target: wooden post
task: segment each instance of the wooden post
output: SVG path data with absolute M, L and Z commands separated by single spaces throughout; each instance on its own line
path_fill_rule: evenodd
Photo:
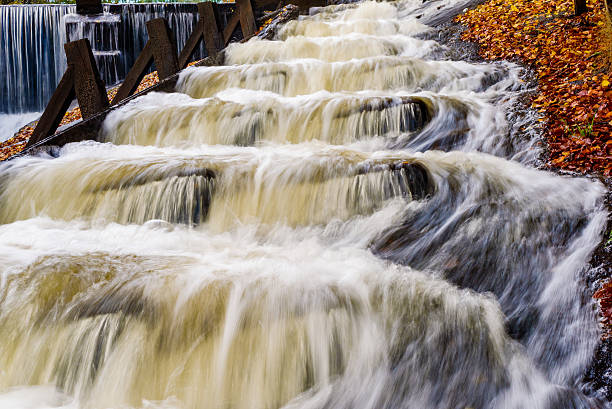
M 57 129 L 72 101 L 75 97 L 74 84 L 74 76 L 73 69 L 69 66 L 65 72 L 51 98 L 26 145 L 26 149 L 41 141 L 48 136 L 52 135 Z
M 164 18 L 157 18 L 146 22 L 149 40 L 152 44 L 152 52 L 155 65 L 160 80 L 166 79 L 179 71 L 178 57 L 176 45 L 167 22 Z
M 226 47 L 230 40 L 233 33 L 238 25 L 240 21 L 240 16 L 239 12 L 235 12 L 232 16 L 227 23 L 226 27 L 223 30 L 223 43 Z
M 244 40 L 253 36 L 257 30 L 257 28 L 250 0 L 236 0 L 237 9 L 235 14 L 231 17 L 223 31 L 223 37 L 224 45 L 228 44 L 230 39 L 238 24 L 240 25 Z
M 250 0 L 236 0 L 237 10 L 240 16 L 240 22 L 243 38 L 246 39 L 254 35 L 257 30 L 257 28 Z
M 218 28 L 217 17 L 216 4 L 211 2 L 202 2 L 197 4 L 200 17 L 196 27 L 188 39 L 184 47 L 179 56 L 179 66 L 181 69 L 186 67 L 193 54 L 200 43 L 203 40 L 209 56 L 215 55 L 224 45 Z
M 82 118 L 86 119 L 102 111 L 107 108 L 109 104 L 104 82 L 100 78 L 99 72 L 88 39 L 82 39 L 72 42 L 66 43 L 64 47 L 67 58 L 68 65 L 73 67 L 74 77 L 74 85 L 75 91 L 81 112 Z
M 114 105 L 133 94 L 137 89 L 140 83 L 148 70 L 154 62 L 160 81 L 167 78 L 179 71 L 179 63 L 175 44 L 166 20 L 162 18 L 158 18 L 146 22 L 149 39 L 118 90 L 111 104 Z
M 586 0 L 574 0 L 574 5 L 575 15 L 577 16 L 583 13 L 587 12 L 587 7 Z
M 30 147 L 48 136 L 52 135 L 57 129 L 72 101 L 76 97 L 79 103 L 83 120 L 89 118 L 109 107 L 108 101 L 104 83 L 100 78 L 96 63 L 94 59 L 90 44 L 88 39 L 82 39 L 64 44 L 68 67 L 50 100 L 26 146 Z
M 222 34 L 219 29 L 219 24 L 218 9 L 216 4 L 211 2 L 198 3 L 198 8 L 201 20 L 203 23 L 203 35 L 206 48 L 209 56 L 215 55 L 219 51 L 224 48 Z
M 76 0 L 76 10 L 77 14 L 84 15 L 90 15 L 101 14 L 103 13 L 103 9 L 102 5 L 101 0 Z

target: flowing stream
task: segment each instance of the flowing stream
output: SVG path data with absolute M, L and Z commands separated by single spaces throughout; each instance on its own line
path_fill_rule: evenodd
M 601 239 L 607 214 L 602 206 L 603 185 L 587 179 L 565 177 L 534 169 L 538 151 L 533 115 L 517 109 L 518 100 L 529 91 L 522 68 L 510 63 L 479 64 L 451 60 L 447 47 L 429 39 L 427 21 L 458 1 L 407 0 L 383 3 L 367 2 L 321 8 L 285 26 L 274 41 L 253 40 L 227 47 L 228 66 L 192 67 L 182 73 L 175 92 L 146 94 L 108 116 L 102 130 L 107 143 L 86 142 L 67 145 L 54 153 L 18 158 L 0 166 L 0 408 L 268 408 L 547 409 L 608 407 L 586 393 L 582 379 L 600 336 L 595 311 L 582 278 L 591 253 Z

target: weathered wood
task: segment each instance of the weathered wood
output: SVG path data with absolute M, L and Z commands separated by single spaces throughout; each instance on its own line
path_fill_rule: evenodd
M 66 43 L 65 48 L 68 67 L 40 119 L 26 147 L 32 146 L 55 132 L 74 98 L 78 100 L 82 116 L 85 120 L 106 109 L 109 105 L 103 81 L 100 78 L 90 45 L 89 40 L 83 39 L 72 42 Z
M 75 96 L 74 83 L 74 73 L 73 68 L 69 66 L 62 77 L 50 100 L 36 126 L 26 146 L 26 149 L 34 145 L 46 137 L 55 133 L 59 125 Z
M 82 118 L 86 119 L 107 108 L 109 104 L 104 82 L 100 78 L 99 73 L 88 38 L 66 43 L 64 46 L 68 65 L 73 68 L 74 88 L 81 112 Z
M 103 9 L 102 5 L 101 0 L 76 0 L 76 10 L 77 14 L 86 15 L 90 15 L 101 14 L 103 13 Z
M 186 67 L 201 41 L 204 41 L 209 57 L 215 54 L 224 47 L 218 27 L 217 19 L 216 4 L 209 2 L 203 2 L 197 4 L 200 17 L 196 26 L 193 32 L 188 39 L 184 47 L 179 56 L 179 66 L 181 69 Z
M 138 93 L 120 101 L 117 105 L 114 105 L 85 121 L 80 121 L 72 124 L 65 129 L 54 134 L 50 133 L 37 141 L 32 140 L 22 152 L 11 157 L 13 158 L 29 154 L 37 151 L 49 145 L 58 146 L 62 146 L 68 143 L 77 142 L 87 140 L 104 141 L 100 131 L 105 118 L 111 112 L 128 103 L 134 99 L 151 92 L 172 92 L 176 89 L 176 85 L 178 81 L 179 74 L 177 73 L 171 77 L 156 84 Z M 214 66 L 223 65 L 224 61 L 224 53 L 220 51 L 217 55 L 208 57 L 196 64 L 199 66 Z
M 135 92 L 143 78 L 153 62 L 153 55 L 151 51 L 151 43 L 148 41 L 132 67 L 128 73 L 125 79 L 119 88 L 111 104 L 114 105 L 128 97 Z
M 152 44 L 151 52 L 152 52 L 156 69 L 160 80 L 168 78 L 179 71 L 178 55 L 175 42 L 173 40 L 173 36 L 167 22 L 164 18 L 157 18 L 146 22 L 149 40 Z
M 198 46 L 203 39 L 203 22 L 201 18 L 200 18 L 189 38 L 187 40 L 178 58 L 178 62 L 180 69 L 185 68 L 188 62 L 191 58 L 195 51 Z
M 574 7 L 575 15 L 577 16 L 587 11 L 587 7 L 586 0 L 574 0 Z
M 236 0 L 237 7 L 237 11 L 240 17 L 240 23 L 242 34 L 245 39 L 254 35 L 257 29 L 251 3 L 251 0 Z
M 219 28 L 219 14 L 217 4 L 210 2 L 198 3 L 198 8 L 201 19 L 203 22 L 203 35 L 206 48 L 209 56 L 213 56 L 224 47 L 222 35 Z
M 149 39 L 116 94 L 112 102 L 113 106 L 135 92 L 146 73 L 154 62 L 160 80 L 166 79 L 179 71 L 179 61 L 176 50 L 176 46 L 165 18 L 158 18 L 149 21 L 146 23 Z
M 226 27 L 224 28 L 223 33 L 223 43 L 226 47 L 230 40 L 233 33 L 238 25 L 240 21 L 240 17 L 239 13 L 235 13 L 228 22 Z

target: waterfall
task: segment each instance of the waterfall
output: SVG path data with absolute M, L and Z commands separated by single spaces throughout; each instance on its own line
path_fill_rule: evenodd
M 74 5 L 21 5 L 17 6 L 0 6 L 0 69 L 0 113 L 16 113 L 42 110 L 50 98 L 66 68 L 65 56 L 63 46 L 66 41 L 66 34 L 61 20 L 66 14 L 74 13 L 76 9 Z
M 581 276 L 594 249 L 601 240 L 607 216 L 603 203 L 605 188 L 597 180 L 559 175 L 534 168 L 539 153 L 534 114 L 518 103 L 530 92 L 523 68 L 510 62 L 480 63 L 453 60 L 426 22 L 437 18 L 441 3 L 451 9 L 465 5 L 463 0 L 434 1 L 402 0 L 395 2 L 362 2 L 319 8 L 284 27 L 273 40 L 254 39 L 226 48 L 227 66 L 184 69 L 173 92 L 142 95 L 109 114 L 100 130 L 102 142 L 83 141 L 0 164 L 0 401 L 0 407 L 50 408 L 258 408 L 590 409 L 611 407 L 588 393 L 582 379 L 600 336 L 594 310 Z
M 66 41 L 84 38 L 89 38 L 103 80 L 109 85 L 115 84 L 124 78 L 148 39 L 145 22 L 153 18 L 162 17 L 167 19 L 176 38 L 178 49 L 182 48 L 198 20 L 196 7 L 192 4 L 149 3 L 145 4 L 104 4 L 105 15 L 87 18 L 75 14 L 76 8 L 72 5 L 28 5 L 0 6 L 0 65 L 0 113 L 15 113 L 43 111 L 66 68 L 65 54 L 63 46 Z M 206 56 L 203 46 L 197 52 L 196 57 Z

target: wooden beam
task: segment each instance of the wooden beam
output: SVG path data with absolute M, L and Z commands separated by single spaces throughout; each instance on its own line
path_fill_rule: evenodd
M 75 97 L 74 80 L 74 73 L 73 69 L 70 65 L 65 72 L 44 111 L 26 145 L 26 149 L 32 146 L 48 136 L 52 135 L 57 129 L 72 101 Z
M 181 52 L 178 58 L 178 64 L 181 69 L 185 68 L 192 57 L 196 49 L 200 43 L 203 39 L 203 22 L 201 18 L 200 18 L 189 38 L 187 40 L 184 47 Z
M 76 97 L 78 101 L 83 121 L 106 109 L 109 105 L 104 83 L 100 77 L 88 38 L 66 43 L 64 47 L 67 59 L 68 68 L 61 79 L 25 148 L 31 146 L 51 135 L 56 131 L 72 101 Z
M 188 39 L 184 47 L 179 56 L 179 66 L 181 69 L 185 68 L 192 57 L 201 40 L 203 40 L 209 56 L 213 56 L 224 47 L 218 27 L 217 18 L 216 4 L 211 2 L 202 2 L 197 4 L 200 17 L 196 26 L 193 32 Z
M 219 16 L 217 4 L 210 2 L 203 2 L 198 4 L 198 8 L 201 20 L 203 23 L 203 35 L 206 48 L 209 56 L 213 56 L 219 51 L 224 48 L 222 34 L 219 29 Z
M 223 45 L 226 46 L 229 42 L 233 33 L 238 25 L 240 21 L 240 16 L 238 12 L 236 12 L 231 17 L 223 31 Z
M 151 51 L 151 44 L 149 40 L 140 54 L 121 85 L 118 90 L 111 104 L 114 105 L 133 94 L 137 89 L 140 83 L 153 62 L 153 55 Z
M 107 108 L 109 104 L 104 82 L 100 78 L 99 73 L 88 38 L 66 43 L 64 46 L 68 64 L 73 70 L 74 88 L 81 112 L 82 118 L 86 119 L 98 113 Z
M 168 78 L 179 71 L 178 55 L 175 42 L 173 40 L 173 36 L 167 22 L 164 18 L 157 18 L 146 22 L 147 30 L 151 44 L 151 50 L 158 75 L 161 80 Z
M 248 38 L 254 35 L 257 30 L 257 28 L 250 0 L 236 0 L 237 10 L 240 16 L 240 22 L 242 34 L 244 39 Z
M 114 105 L 133 94 L 137 89 L 150 67 L 154 62 L 160 81 L 164 80 L 179 71 L 179 59 L 177 55 L 175 42 L 173 40 L 171 32 L 165 19 L 161 18 L 157 18 L 149 21 L 146 23 L 149 39 L 114 97 L 112 103 Z

